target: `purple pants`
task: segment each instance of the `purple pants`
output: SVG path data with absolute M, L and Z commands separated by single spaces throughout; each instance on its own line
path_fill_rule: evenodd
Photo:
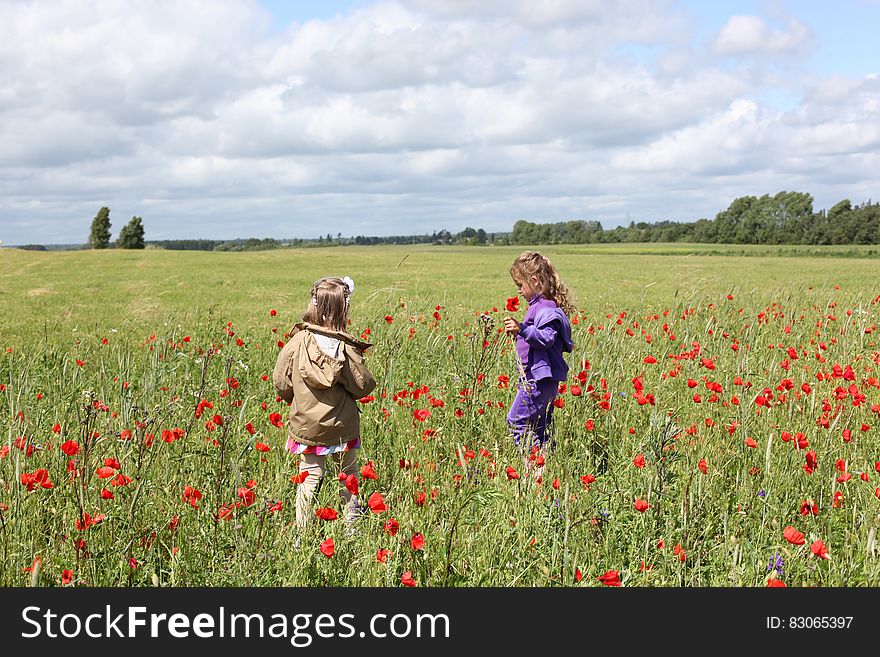
M 558 382 L 549 378 L 538 381 L 521 379 L 518 386 L 518 391 L 508 413 L 507 420 L 513 437 L 514 443 L 524 449 L 529 449 L 533 446 L 542 447 L 549 438 L 554 400 L 558 390 Z

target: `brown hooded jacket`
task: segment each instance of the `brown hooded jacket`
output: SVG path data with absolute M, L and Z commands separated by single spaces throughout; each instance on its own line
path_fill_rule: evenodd
M 369 394 L 376 386 L 375 378 L 364 364 L 363 353 L 370 345 L 355 338 L 347 333 L 303 322 L 296 324 L 289 340 L 279 353 L 273 373 L 273 383 L 281 398 L 291 404 L 287 424 L 290 437 L 305 445 L 338 445 L 360 437 L 358 399 Z M 314 333 L 340 340 L 339 352 L 343 357 L 338 360 L 326 354 L 317 344 Z

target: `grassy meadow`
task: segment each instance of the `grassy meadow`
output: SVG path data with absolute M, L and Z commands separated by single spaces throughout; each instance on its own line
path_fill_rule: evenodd
M 505 417 L 518 379 L 512 343 L 500 332 L 505 310 L 516 291 L 507 270 L 520 247 L 345 247 L 240 253 L 145 251 L 0 252 L 0 583 L 4 586 L 288 586 L 720 586 L 879 586 L 877 532 L 880 527 L 880 394 L 876 324 L 880 294 L 874 250 L 738 247 L 725 256 L 717 245 L 562 245 L 542 247 L 573 291 L 579 312 L 572 317 L 575 349 L 554 413 L 556 444 L 538 481 L 507 437 Z M 286 332 L 303 315 L 312 281 L 324 275 L 349 275 L 355 280 L 351 332 L 373 343 L 366 360 L 380 384 L 371 399 L 362 400 L 361 500 L 378 502 L 351 534 L 339 521 L 314 520 L 295 549 L 295 461 L 284 451 L 286 406 L 276 399 L 270 374 Z M 327 479 L 315 507 L 339 508 L 336 480 Z

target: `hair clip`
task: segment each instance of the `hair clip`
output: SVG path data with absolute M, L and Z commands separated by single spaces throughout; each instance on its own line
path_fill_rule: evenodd
M 354 292 L 355 287 L 353 279 L 348 276 L 344 276 L 342 279 L 348 289 L 348 295 L 351 296 Z

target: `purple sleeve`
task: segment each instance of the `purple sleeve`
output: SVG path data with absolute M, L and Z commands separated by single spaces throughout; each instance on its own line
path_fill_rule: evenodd
M 522 328 L 519 334 L 531 348 L 546 350 L 550 348 L 556 340 L 557 330 L 555 326 L 551 323 L 541 328 L 534 324 L 529 325 Z

